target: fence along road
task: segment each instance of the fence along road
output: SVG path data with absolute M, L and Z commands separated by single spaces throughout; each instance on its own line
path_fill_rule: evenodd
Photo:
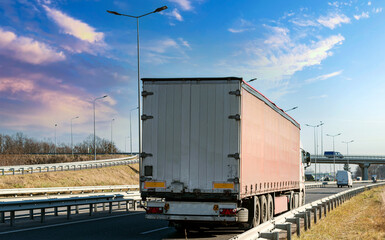
M 28 174 L 44 172 L 59 171 L 64 171 L 88 169 L 97 168 L 108 167 L 122 165 L 134 164 L 139 162 L 137 155 L 128 157 L 102 160 L 100 160 L 73 162 L 46 164 L 23 165 L 11 166 L 6 166 L 0 167 L 0 174 L 3 175 Z

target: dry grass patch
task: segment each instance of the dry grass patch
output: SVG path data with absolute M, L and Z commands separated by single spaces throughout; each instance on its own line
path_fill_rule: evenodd
M 139 176 L 138 174 L 139 164 L 132 164 L 130 165 L 93 169 L 89 169 L 77 171 L 52 172 L 46 173 L 37 173 L 25 175 L 4 176 L 0 176 L 0 189 L 19 188 L 32 188 L 55 187 L 87 186 L 110 185 L 137 185 Z
M 329 213 L 326 218 L 322 218 L 316 225 L 312 225 L 311 231 L 301 232 L 301 238 L 293 237 L 293 239 L 309 239 L 313 240 L 338 239 L 385 239 L 385 187 L 379 187 L 362 193 L 348 201 Z

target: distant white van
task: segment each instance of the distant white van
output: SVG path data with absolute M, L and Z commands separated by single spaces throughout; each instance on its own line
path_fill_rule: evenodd
M 352 180 L 351 173 L 348 171 L 343 170 L 339 170 L 336 175 L 337 185 L 339 187 L 347 186 L 349 187 L 347 188 L 352 187 L 353 182 Z

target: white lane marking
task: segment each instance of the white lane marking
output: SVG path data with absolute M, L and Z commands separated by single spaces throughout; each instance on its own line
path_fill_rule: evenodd
M 164 228 L 160 228 L 148 231 L 140 233 L 141 234 L 146 234 L 154 232 L 159 231 L 170 228 L 171 227 L 162 227 Z
M 28 231 L 41 229 L 55 227 L 68 225 L 80 223 L 96 221 L 102 220 L 115 218 L 133 215 L 144 214 L 144 212 L 139 212 L 137 213 L 133 213 L 121 215 L 104 217 L 98 218 L 93 219 L 81 220 L 70 222 L 55 224 L 45 226 L 35 227 L 23 229 L 15 230 L 4 232 L 0 232 L 0 235 L 8 234 L 13 233 Z

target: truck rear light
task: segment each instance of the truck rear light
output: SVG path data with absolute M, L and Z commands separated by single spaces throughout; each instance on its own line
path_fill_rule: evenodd
M 220 209 L 219 211 L 220 215 L 227 216 L 235 216 L 237 212 L 237 209 Z
M 147 214 L 162 214 L 163 212 L 163 207 L 149 207 L 146 211 Z

